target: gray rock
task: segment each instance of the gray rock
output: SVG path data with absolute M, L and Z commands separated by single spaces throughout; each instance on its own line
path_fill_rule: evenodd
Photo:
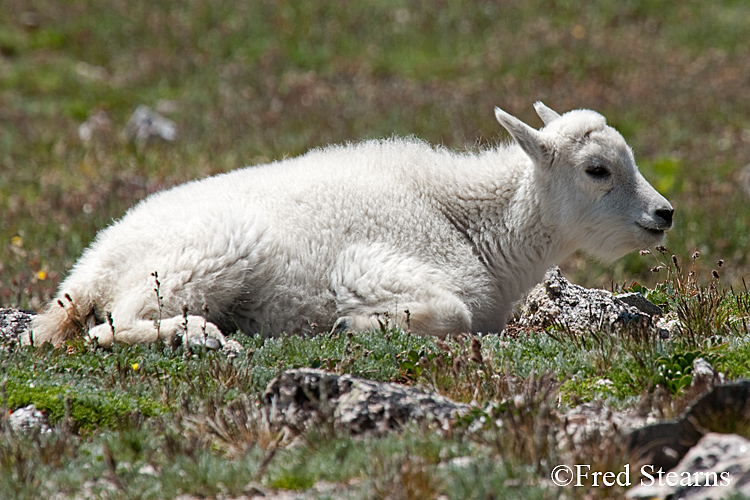
M 657 471 L 660 467 L 666 471 L 674 467 L 689 450 L 700 440 L 702 433 L 688 420 L 684 418 L 677 420 L 669 420 L 646 426 L 631 432 L 626 439 L 632 456 L 642 463 L 647 463 L 653 465 Z
M 34 432 L 47 433 L 51 432 L 47 417 L 32 404 L 22 408 L 18 409 L 9 415 L 8 419 L 11 429 L 17 433 L 32 433 Z
M 674 312 L 670 312 L 665 316 L 658 319 L 656 323 L 656 327 L 660 332 L 662 338 L 673 338 L 680 334 L 681 327 L 681 323 Z
M 716 386 L 690 407 L 681 418 L 644 427 L 631 432 L 628 436 L 629 447 L 635 458 L 665 470 L 673 468 L 701 438 L 707 432 L 717 432 L 730 434 L 741 432 L 750 427 L 750 379 Z
M 160 139 L 168 141 L 174 141 L 177 137 L 177 128 L 174 122 L 162 116 L 145 105 L 139 105 L 129 119 L 124 130 L 124 134 L 127 140 L 139 144 L 145 144 L 155 139 Z
M 653 328 L 651 316 L 638 308 L 623 302 L 606 290 L 588 289 L 571 283 L 561 275 L 559 268 L 555 267 L 547 271 L 543 282 L 532 289 L 521 306 L 518 324 L 523 327 L 545 328 L 555 325 L 563 325 L 575 333 L 588 333 L 592 331 L 611 331 L 624 326 L 633 327 L 643 326 Z
M 380 383 L 345 375 L 340 376 L 320 370 L 303 368 L 286 371 L 270 382 L 263 396 L 265 414 L 268 421 L 274 428 L 286 428 L 297 431 L 326 422 L 331 423 L 335 429 L 355 434 L 371 433 L 381 435 L 401 428 L 408 422 L 433 422 L 447 429 L 452 421 L 469 410 L 469 405 L 454 402 L 440 395 L 428 393 L 416 388 L 390 383 Z
M 595 440 L 599 442 L 606 440 L 610 442 L 620 442 L 623 435 L 655 422 L 654 417 L 642 416 L 633 410 L 615 411 L 599 403 L 582 403 L 560 416 L 563 425 L 558 431 L 556 437 L 559 446 L 564 450 L 570 450 L 575 449 L 585 443 Z
M 717 385 L 724 383 L 725 378 L 723 374 L 716 371 L 710 363 L 703 358 L 699 357 L 693 361 L 693 367 L 691 387 L 698 392 L 706 392 Z
M 17 343 L 22 334 L 27 333 L 30 328 L 30 324 L 34 314 L 29 312 L 6 308 L 0 309 L 0 349 L 7 349 L 12 345 Z
M 663 470 L 662 476 L 658 475 L 659 469 L 646 465 L 648 476 L 643 475 L 636 485 L 627 492 L 627 497 L 633 499 L 667 498 L 674 499 L 721 499 L 735 495 L 750 496 L 750 441 L 735 434 L 726 434 L 708 433 L 688 452 L 675 468 L 669 471 Z
M 614 298 L 622 301 L 629 305 L 637 308 L 644 313 L 653 316 L 662 314 L 661 308 L 647 299 L 641 293 L 635 292 L 628 293 L 623 293 L 615 295 Z

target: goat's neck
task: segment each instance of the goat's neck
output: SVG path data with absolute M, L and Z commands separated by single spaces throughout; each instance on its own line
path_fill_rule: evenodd
M 515 158 L 510 167 L 499 168 L 500 160 L 480 157 L 482 161 L 465 169 L 459 169 L 453 177 L 447 197 L 441 202 L 441 209 L 446 217 L 472 244 L 479 258 L 498 279 L 514 281 L 522 289 L 528 288 L 541 278 L 545 270 L 570 254 L 571 250 L 566 237 L 555 222 L 555 215 L 545 207 L 550 195 L 543 187 L 543 182 L 534 178 L 538 171 L 533 166 Z

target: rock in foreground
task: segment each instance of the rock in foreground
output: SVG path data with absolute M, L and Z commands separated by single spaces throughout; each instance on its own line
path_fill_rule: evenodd
M 750 496 L 750 441 L 735 434 L 708 433 L 691 449 L 674 469 L 660 476 L 657 470 L 646 469 L 648 476 L 644 475 L 635 487 L 628 491 L 627 497 L 633 499 L 653 499 L 657 498 L 682 499 L 717 499 L 742 497 L 746 498 Z
M 340 376 L 320 370 L 303 368 L 286 371 L 270 382 L 263 396 L 267 418 L 270 424 L 277 428 L 286 428 L 297 431 L 325 422 L 332 422 L 335 429 L 355 434 L 372 433 L 379 435 L 402 428 L 408 422 L 435 422 L 442 428 L 448 428 L 452 420 L 470 410 L 468 405 L 454 402 L 442 396 L 424 392 L 417 388 L 391 383 L 382 383 L 361 379 L 347 375 Z

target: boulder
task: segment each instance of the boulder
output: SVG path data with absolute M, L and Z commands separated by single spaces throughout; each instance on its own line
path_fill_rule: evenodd
M 640 327 L 653 328 L 652 315 L 661 309 L 639 294 L 624 294 L 623 300 L 605 290 L 585 288 L 571 283 L 562 276 L 559 268 L 555 267 L 547 271 L 543 282 L 533 288 L 520 306 L 520 316 L 516 323 L 522 327 L 534 327 L 543 329 L 556 325 L 561 325 L 575 333 L 589 333 L 593 331 L 611 331 L 623 327 Z
M 750 498 L 750 441 L 735 434 L 708 433 L 701 438 L 672 470 L 660 469 L 649 464 L 642 466 L 640 472 L 646 471 L 627 493 L 627 498 L 640 499 L 668 498 L 673 499 L 721 499 L 731 497 Z
M 272 427 L 290 429 L 296 432 L 329 421 L 335 429 L 342 430 L 355 435 L 367 433 L 382 435 L 401 428 L 409 422 L 427 422 L 436 423 L 442 428 L 447 429 L 456 417 L 468 412 L 469 406 L 420 389 L 393 383 L 382 383 L 358 378 L 348 375 L 337 375 L 317 369 L 303 368 L 285 371 L 270 382 L 263 396 L 265 416 Z
M 635 457 L 664 470 L 672 469 L 707 432 L 738 433 L 750 428 L 750 379 L 737 382 L 716 386 L 690 407 L 681 418 L 643 427 L 630 433 L 628 439 L 630 448 Z

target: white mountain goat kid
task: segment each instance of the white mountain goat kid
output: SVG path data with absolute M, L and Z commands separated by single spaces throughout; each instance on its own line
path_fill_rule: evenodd
M 546 126 L 538 131 L 496 107 L 496 117 L 516 142 L 477 154 L 457 153 L 412 139 L 393 139 L 319 149 L 297 158 L 243 169 L 186 184 L 149 196 L 113 225 L 100 232 L 61 285 L 58 298 L 32 322 L 33 342 L 58 344 L 80 333 L 95 337 L 100 344 L 172 341 L 183 332 L 191 342 L 203 342 L 206 335 L 224 344 L 222 331 L 272 334 L 347 329 L 361 331 L 377 328 L 384 319 L 421 334 L 444 335 L 461 332 L 501 332 L 513 303 L 542 277 L 546 269 L 578 250 L 609 262 L 632 250 L 658 244 L 672 224 L 673 207 L 640 174 L 626 141 L 596 111 L 576 110 L 560 115 L 539 102 L 534 107 Z

